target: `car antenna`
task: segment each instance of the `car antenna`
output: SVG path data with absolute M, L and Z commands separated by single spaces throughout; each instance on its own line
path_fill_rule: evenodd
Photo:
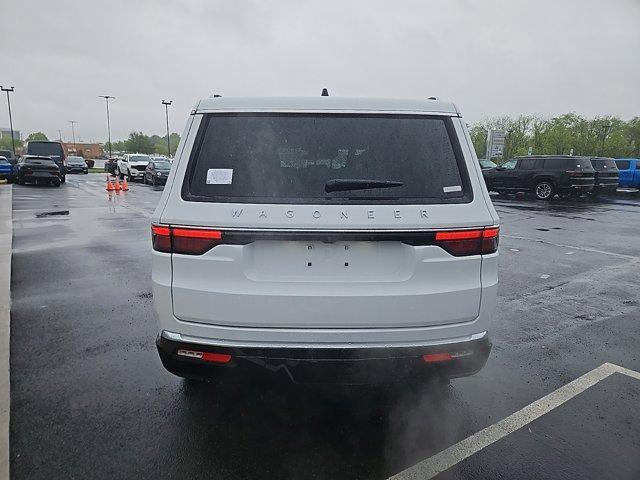
M 329 96 L 329 94 L 327 88 L 323 88 L 322 91 L 321 96 Z

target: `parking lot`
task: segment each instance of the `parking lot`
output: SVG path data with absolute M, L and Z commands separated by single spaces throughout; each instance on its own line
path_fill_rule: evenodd
M 586 198 L 540 202 L 521 197 L 493 198 L 502 222 L 499 301 L 491 334 L 493 349 L 487 366 L 476 376 L 452 381 L 448 387 L 430 383 L 418 389 L 318 389 L 290 384 L 285 377 L 244 378 L 219 385 L 194 386 L 168 374 L 161 366 L 154 344 L 157 328 L 151 290 L 150 217 L 163 189 L 134 183 L 126 193 L 106 193 L 103 174 L 70 175 L 60 188 L 13 185 L 13 233 L 11 339 L 11 470 L 13 479 L 97 478 L 339 478 L 343 479 L 428 478 L 640 478 L 640 386 L 638 342 L 640 335 L 640 195 L 631 193 L 591 200 Z M 509 418 L 522 427 L 511 430 L 499 421 Z M 548 402 L 533 403 L 557 391 Z M 600 367 L 609 363 L 623 368 Z

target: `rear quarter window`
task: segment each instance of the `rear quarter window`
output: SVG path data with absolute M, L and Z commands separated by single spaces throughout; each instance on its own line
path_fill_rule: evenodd
M 182 188 L 183 199 L 190 201 L 256 203 L 461 203 L 472 201 L 472 194 L 464 159 L 450 118 L 442 116 L 343 114 L 208 114 L 203 118 L 190 158 Z M 401 182 L 398 187 L 325 192 L 325 183 L 337 179 L 364 179 Z
M 616 160 L 615 162 L 619 170 L 629 170 L 630 168 L 630 161 L 628 160 Z

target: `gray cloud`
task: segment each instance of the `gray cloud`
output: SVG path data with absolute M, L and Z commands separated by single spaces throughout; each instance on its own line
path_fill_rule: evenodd
M 111 106 L 113 138 L 125 138 L 132 129 L 161 134 L 165 130 L 161 98 L 175 100 L 171 112 L 172 130 L 181 132 L 188 112 L 197 99 L 216 92 L 226 96 L 293 95 L 317 95 L 325 85 L 334 96 L 423 97 L 434 95 L 456 101 L 469 122 L 490 115 L 529 113 L 549 115 L 574 111 L 583 115 L 614 114 L 627 118 L 640 114 L 640 63 L 637 59 L 640 48 L 640 1 L 565 0 L 512 1 L 507 0 L 301 1 L 123 0 L 104 1 L 4 0 L 0 6 L 3 18 L 12 19 L 0 28 L 0 83 L 17 87 L 13 100 L 15 126 L 25 132 L 40 130 L 55 138 L 60 128 L 65 138 L 70 136 L 68 120 L 78 120 L 77 134 L 85 140 L 103 140 L 106 135 L 104 103 L 97 95 L 110 94 L 118 97 Z M 0 101 L 0 125 L 8 124 L 5 101 Z

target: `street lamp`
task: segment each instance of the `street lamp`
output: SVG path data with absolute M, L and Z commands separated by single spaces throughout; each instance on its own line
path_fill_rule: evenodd
M 0 86 L 0 90 L 6 92 L 7 95 L 8 109 L 10 123 L 11 137 L 13 154 L 15 158 L 16 153 L 15 148 L 14 134 L 12 122 L 12 118 L 10 102 L 9 92 L 14 92 L 14 87 L 6 87 Z
M 110 128 L 109 107 L 109 99 L 115 99 L 115 97 L 107 95 L 101 95 L 98 97 L 106 99 L 106 103 L 107 122 L 108 130 L 108 143 L 109 153 L 109 157 L 110 159 L 112 155 L 111 146 Z
M 172 104 L 172 100 L 168 101 L 162 100 L 162 104 L 165 105 L 166 120 L 167 138 L 167 142 L 168 154 L 169 158 L 171 157 L 170 140 L 169 127 L 168 106 Z
M 77 149 L 75 139 L 75 132 L 74 125 L 79 122 L 73 120 L 69 120 L 71 121 L 67 121 L 71 124 L 72 131 L 72 135 L 74 150 L 74 154 L 78 153 L 77 152 Z

